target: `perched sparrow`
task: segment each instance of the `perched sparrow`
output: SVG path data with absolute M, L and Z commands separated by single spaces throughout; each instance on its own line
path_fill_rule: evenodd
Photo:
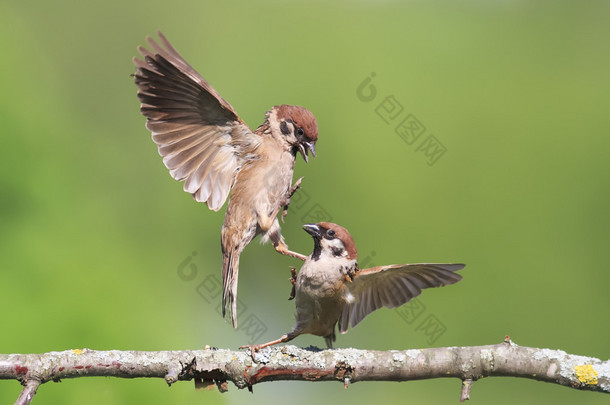
M 435 264 L 431 263 L 391 265 L 362 269 L 358 267 L 356 246 L 348 231 L 337 224 L 323 222 L 316 224 L 307 224 L 303 227 L 314 239 L 314 249 L 301 268 L 294 283 L 296 298 L 296 324 L 292 331 L 278 339 L 264 344 L 243 346 L 240 348 L 250 348 L 253 352 L 268 346 L 289 341 L 302 334 L 310 334 L 323 336 L 329 349 L 335 340 L 335 325 L 338 325 L 339 332 L 346 333 L 349 326 L 354 327 L 373 311 L 382 307 L 394 308 L 402 305 L 420 294 L 422 289 L 454 284 L 463 278 L 454 272 L 463 268 L 465 264 Z
M 271 240 L 277 252 L 305 260 L 304 256 L 289 250 L 282 236 L 277 216 L 281 208 L 287 209 L 291 197 L 298 187 L 301 179 L 291 187 L 296 155 L 299 151 L 307 163 L 309 151 L 315 158 L 315 144 L 318 138 L 318 130 L 315 116 L 304 107 L 285 105 L 276 106 L 267 112 L 265 122 L 253 132 L 241 119 L 233 108 L 183 59 L 163 35 L 159 32 L 160 44 L 147 37 L 151 51 L 139 46 L 143 60 L 133 58 L 136 68 L 135 77 L 142 113 L 147 119 L 146 124 L 173 179 L 184 181 L 184 190 L 192 195 L 196 201 L 205 202 L 211 210 L 218 211 L 231 193 L 222 229 L 221 239 L 223 259 L 223 317 L 228 306 L 231 313 L 233 326 L 237 327 L 237 289 L 239 258 L 242 251 L 257 235 L 262 235 L 264 241 Z

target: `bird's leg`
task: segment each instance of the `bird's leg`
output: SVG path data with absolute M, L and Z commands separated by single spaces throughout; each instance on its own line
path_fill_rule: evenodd
M 288 247 L 284 241 L 282 236 L 280 227 L 276 217 L 277 214 L 277 210 L 273 216 L 267 216 L 263 213 L 259 211 L 257 214 L 258 216 L 258 225 L 262 232 L 266 233 L 269 238 L 272 242 L 276 251 L 284 255 L 286 255 L 305 261 L 307 256 L 289 250 Z
M 263 344 L 253 345 L 243 345 L 238 349 L 250 349 L 252 359 L 255 361 L 255 353 L 266 347 L 268 347 L 276 344 L 288 342 L 300 334 L 294 332 L 294 331 L 284 335 L 278 339 Z
M 296 292 L 296 282 L 297 276 L 295 267 L 291 266 L 291 276 L 289 280 L 291 282 L 292 286 L 292 287 L 289 299 L 287 300 L 291 300 L 295 298 Z
M 285 198 L 282 204 L 280 205 L 283 205 L 283 211 L 281 217 L 282 223 L 284 223 L 284 219 L 288 212 L 288 208 L 292 197 L 295 193 L 300 187 L 300 185 L 304 177 L 300 177 L 295 183 L 287 193 Z
M 274 247 L 276 251 L 284 255 L 287 255 L 296 258 L 300 260 L 304 261 L 308 258 L 306 256 L 299 253 L 295 252 L 289 250 L 287 245 L 286 244 L 283 240 L 280 240 L 276 245 L 274 242 Z

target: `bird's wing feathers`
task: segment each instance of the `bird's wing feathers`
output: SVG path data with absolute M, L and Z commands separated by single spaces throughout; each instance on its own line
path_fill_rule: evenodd
M 239 117 L 231 105 L 218 94 L 178 53 L 163 35 L 159 32 L 160 44 L 149 38 L 150 51 L 142 47 L 137 48 L 145 60 L 133 58 L 136 66 L 135 82 L 138 87 L 138 96 L 141 102 L 141 112 L 147 119 L 146 127 L 152 132 L 152 137 L 172 177 L 179 181 L 185 180 L 184 190 L 192 194 L 197 201 L 206 202 L 209 208 L 216 211 L 224 205 L 237 173 L 262 140 Z
M 392 308 L 399 307 L 420 294 L 422 289 L 453 284 L 461 280 L 461 276 L 454 272 L 463 268 L 465 264 L 443 264 L 421 263 L 415 264 L 392 265 L 363 269 L 358 272 L 351 283 L 346 284 L 352 296 L 353 301 L 345 305 L 338 323 L 340 332 L 345 333 L 349 326 L 354 327 L 370 313 L 382 307 Z

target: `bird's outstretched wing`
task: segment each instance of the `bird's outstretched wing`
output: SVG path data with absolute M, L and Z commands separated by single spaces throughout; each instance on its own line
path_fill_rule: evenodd
M 456 283 L 463 278 L 454 272 L 465 267 L 465 264 L 445 264 L 421 263 L 416 264 L 390 265 L 364 269 L 357 272 L 352 282 L 347 284 L 348 294 L 351 294 L 338 322 L 340 332 L 345 333 L 349 326 L 354 327 L 370 313 L 382 307 L 393 308 L 401 306 L 420 294 L 422 289 L 442 286 Z
M 143 60 L 133 58 L 137 70 L 134 75 L 143 114 L 147 119 L 146 126 L 150 131 L 165 165 L 173 178 L 179 181 L 185 180 L 184 190 L 192 194 L 197 201 L 206 203 L 211 210 L 218 211 L 224 204 L 238 172 L 246 161 L 252 157 L 261 140 L 239 117 L 231 105 L 220 96 L 179 54 L 159 31 L 160 44 L 148 36 L 147 40 L 151 50 L 139 47 Z

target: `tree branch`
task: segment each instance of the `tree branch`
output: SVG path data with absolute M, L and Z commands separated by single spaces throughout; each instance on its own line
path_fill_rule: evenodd
M 145 352 L 141 351 L 96 351 L 88 349 L 38 354 L 0 354 L 0 379 L 16 379 L 25 386 L 15 404 L 29 404 L 39 385 L 51 381 L 88 376 L 112 376 L 121 378 L 162 377 L 169 385 L 180 380 L 195 380 L 196 387 L 212 387 L 215 383 L 221 392 L 228 391 L 227 381 L 231 381 L 239 388 L 252 389 L 253 385 L 261 382 L 286 380 L 325 381 L 341 381 L 347 389 L 348 384 L 361 381 L 402 381 L 449 377 L 462 379 L 461 401 L 468 399 L 473 382 L 482 377 L 497 376 L 519 377 L 554 383 L 572 388 L 610 393 L 610 360 L 603 361 L 593 358 L 568 354 L 562 351 L 518 346 L 508 339 L 498 345 L 382 351 L 374 351 L 351 349 L 321 350 L 314 348 L 300 349 L 294 346 L 267 348 L 256 354 L 254 362 L 249 352 L 205 348 L 200 350 Z
M 15 404 L 16 405 L 26 405 L 30 403 L 36 393 L 37 389 L 40 385 L 40 381 L 34 380 L 33 379 L 26 382 L 24 388 L 21 392 Z

